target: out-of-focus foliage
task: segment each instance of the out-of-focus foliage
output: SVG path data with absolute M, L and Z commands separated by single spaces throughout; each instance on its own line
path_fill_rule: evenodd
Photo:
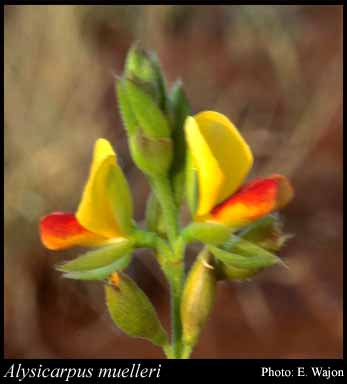
M 160 352 L 153 347 L 116 333 L 104 308 L 102 287 L 95 283 L 72 284 L 60 278 L 52 267 L 62 256 L 42 249 L 37 233 L 39 217 L 54 209 L 75 210 L 88 169 L 92 145 L 98 137 L 106 137 L 115 144 L 120 163 L 128 178 L 135 198 L 135 217 L 141 220 L 148 189 L 146 182 L 130 159 L 114 90 L 114 76 L 120 74 L 128 47 L 138 39 L 144 47 L 157 52 L 170 85 L 181 76 L 194 113 L 207 109 L 216 110 L 227 115 L 242 132 L 253 150 L 256 161 L 251 175 L 265 176 L 275 171 L 290 177 L 296 190 L 296 199 L 286 210 L 286 228 L 296 236 L 283 251 L 289 269 L 277 268 L 270 274 L 256 276 L 252 285 L 222 284 L 219 288 L 214 311 L 193 357 L 255 358 L 300 357 L 342 357 L 342 6 L 107 6 L 67 5 L 51 6 L 9 6 L 5 6 L 5 73 L 5 312 L 5 353 L 7 357 L 131 357 L 135 356 L 158 357 Z M 163 278 L 148 254 L 137 255 L 130 271 L 159 310 L 164 326 L 168 324 Z

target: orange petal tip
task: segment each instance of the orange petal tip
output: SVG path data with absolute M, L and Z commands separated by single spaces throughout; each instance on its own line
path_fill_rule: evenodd
M 239 227 L 245 225 L 285 206 L 294 197 L 294 191 L 289 181 L 285 176 L 279 175 L 274 175 L 263 179 L 256 179 L 245 185 L 236 193 L 215 207 L 211 212 L 209 220 L 216 221 L 234 227 Z
M 93 233 L 84 228 L 77 220 L 74 213 L 54 212 L 42 218 L 39 225 L 41 240 L 45 247 L 51 250 L 57 250 L 69 248 L 75 246 L 90 246 L 99 245 L 106 241 L 107 239 Z

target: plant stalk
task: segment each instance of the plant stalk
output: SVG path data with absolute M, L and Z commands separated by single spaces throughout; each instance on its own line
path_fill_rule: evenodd
M 166 229 L 172 252 L 172 256 L 170 260 L 166 260 L 164 271 L 170 286 L 171 311 L 172 333 L 172 350 L 173 358 L 181 358 L 181 349 L 182 329 L 180 311 L 181 296 L 182 294 L 184 278 L 184 259 L 183 257 L 184 247 L 180 246 L 176 246 L 179 231 L 178 220 L 178 214 L 176 205 L 173 196 L 172 188 L 169 179 L 165 177 L 161 177 L 152 180 L 153 189 L 161 206 Z

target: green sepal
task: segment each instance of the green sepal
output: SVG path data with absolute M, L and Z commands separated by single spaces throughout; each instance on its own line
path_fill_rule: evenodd
M 216 259 L 215 263 L 217 278 L 219 280 L 223 280 L 240 281 L 249 279 L 255 275 L 259 272 L 263 270 L 263 268 L 239 268 L 229 264 L 224 263 L 217 259 Z
M 107 266 L 121 259 L 125 255 L 129 254 L 133 247 L 133 242 L 129 240 L 125 239 L 98 249 L 87 252 L 73 260 L 56 266 L 56 269 L 62 272 L 82 272 L 100 268 Z
M 183 238 L 187 241 L 200 241 L 206 244 L 218 245 L 226 242 L 230 237 L 232 231 L 229 227 L 222 224 L 203 222 L 199 223 L 198 222 L 188 225 L 182 232 Z
M 128 97 L 124 81 L 121 78 L 116 81 L 116 91 L 120 113 L 124 126 L 129 136 L 134 135 L 140 127 L 135 114 L 131 106 L 130 101 Z
M 132 257 L 130 254 L 128 254 L 121 257 L 117 260 L 110 264 L 106 266 L 94 269 L 77 272 L 79 271 L 73 272 L 67 272 L 63 274 L 63 277 L 66 278 L 80 280 L 103 280 L 107 278 L 111 274 L 115 272 L 121 271 L 128 267 L 131 261 Z
M 239 236 L 246 240 L 250 241 L 267 250 L 272 251 L 277 251 L 281 249 L 288 239 L 292 237 L 292 235 L 286 234 L 283 233 L 283 224 L 278 214 L 274 213 L 266 216 L 258 220 L 244 228 L 239 234 Z
M 253 269 L 259 269 L 269 267 L 282 261 L 277 256 L 262 248 L 252 243 L 235 236 L 229 242 L 222 247 L 225 249 L 209 246 L 209 249 L 217 259 L 228 265 L 238 268 Z
M 146 295 L 130 277 L 121 273 L 118 276 L 118 281 L 116 286 L 111 284 L 105 285 L 106 304 L 111 317 L 116 326 L 129 336 L 142 338 L 146 339 L 159 346 L 164 346 L 168 344 L 168 340 L 166 332 L 163 328 L 158 317 L 155 309 Z
M 184 132 L 184 123 L 187 116 L 191 114 L 191 107 L 187 98 L 183 90 L 182 81 L 176 81 L 173 86 L 169 98 L 170 114 L 171 122 L 173 129 L 172 136 L 174 143 L 174 153 L 171 171 L 171 178 L 173 186 L 176 204 L 180 204 L 184 193 L 185 171 L 185 165 L 187 149 Z
M 111 203 L 117 223 L 122 232 L 126 234 L 130 234 L 133 229 L 133 223 L 132 219 L 133 215 L 133 205 L 132 198 L 129 186 L 127 180 L 124 175 L 120 167 L 112 167 L 109 172 L 107 183 L 107 187 L 109 192 L 109 196 L 112 196 Z

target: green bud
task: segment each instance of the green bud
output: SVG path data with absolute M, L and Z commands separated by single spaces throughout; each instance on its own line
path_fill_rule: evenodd
M 138 123 L 139 127 L 146 136 L 153 138 L 170 138 L 170 128 L 169 123 L 166 117 L 159 107 L 150 95 L 147 94 L 142 88 L 132 81 L 128 79 L 123 79 L 122 82 L 126 92 L 128 101 Z
M 132 108 L 129 98 L 127 94 L 126 85 L 123 79 L 118 79 L 116 82 L 116 91 L 118 100 L 118 104 L 122 120 L 128 135 L 130 137 L 135 134 L 140 128 L 140 127 L 135 114 Z
M 161 324 L 156 312 L 153 306 L 145 294 L 129 276 L 121 273 L 114 273 L 109 280 L 109 284 L 105 286 L 106 303 L 111 317 L 116 326 L 129 336 L 135 337 L 144 338 L 159 346 L 167 345 L 168 341 L 167 335 Z
M 227 226 L 220 224 L 214 223 L 202 222 L 200 223 L 193 223 L 188 226 L 183 230 L 182 235 L 186 241 L 200 241 L 204 243 L 209 244 L 218 245 L 226 242 L 230 237 L 231 233 L 231 229 Z
M 131 80 L 138 85 L 151 96 L 162 111 L 166 111 L 166 94 L 164 77 L 161 71 L 158 59 L 155 53 L 146 51 L 140 48 L 138 44 L 134 44 L 129 50 L 127 56 L 124 73 L 125 77 Z
M 196 343 L 200 333 L 209 316 L 215 299 L 216 279 L 214 267 L 210 264 L 213 260 L 211 255 L 205 249 L 199 255 L 191 268 L 186 281 L 182 296 L 181 307 L 181 314 L 183 334 L 183 341 L 186 346 L 193 347 Z
M 272 251 L 277 251 L 282 248 L 288 239 L 291 238 L 291 235 L 283 233 L 283 225 L 278 214 L 271 214 L 260 219 L 249 225 L 243 229 L 239 236 L 246 240 L 250 241 L 267 250 Z
M 138 168 L 148 175 L 154 177 L 160 176 L 166 174 L 171 164 L 172 146 L 171 140 L 166 138 L 155 139 L 149 138 L 139 133 L 129 137 L 129 147 L 134 161 Z
M 171 172 L 171 177 L 174 190 L 175 199 L 178 205 L 180 203 L 184 193 L 185 171 L 185 165 L 187 148 L 185 140 L 184 129 L 184 123 L 187 116 L 191 114 L 191 108 L 188 100 L 183 90 L 182 83 L 181 81 L 176 81 L 172 88 L 169 99 L 170 103 L 170 114 L 173 130 L 172 136 L 174 143 L 174 154 Z
M 73 260 L 56 266 L 56 269 L 61 272 L 64 272 L 63 277 L 68 278 L 82 280 L 103 280 L 113 272 L 125 269 L 129 264 L 131 260 L 131 256 L 130 254 L 134 243 L 128 240 L 124 240 L 86 253 Z
M 142 89 L 131 81 L 124 79 L 117 81 L 117 92 L 122 119 L 128 133 L 130 150 L 133 159 L 135 163 L 142 171 L 150 176 L 156 177 L 167 173 L 171 165 L 173 149 L 170 134 L 169 124 L 165 116 L 149 95 L 145 93 Z

